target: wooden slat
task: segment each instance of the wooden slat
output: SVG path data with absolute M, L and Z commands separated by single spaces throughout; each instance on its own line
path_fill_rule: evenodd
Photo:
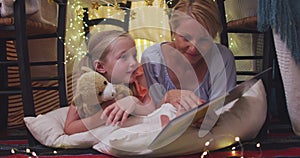
M 44 90 L 34 90 L 33 93 L 34 96 L 35 110 L 36 115 L 40 114 L 44 114 L 60 107 L 59 102 L 59 96 L 57 91 L 55 90 L 46 91 Z M 23 108 L 21 95 L 10 95 L 8 103 L 9 103 L 8 114 L 8 129 L 13 129 L 23 127 L 25 126 L 23 122 Z M 9 86 L 13 86 L 18 87 L 20 86 L 19 73 L 19 68 L 17 67 L 8 67 L 8 81 Z M 11 42 L 13 41 L 7 42 L 8 59 L 11 60 L 17 60 L 17 57 L 13 42 Z M 70 76 L 67 76 L 67 90 L 68 92 L 67 97 L 68 103 L 70 103 L 72 99 L 73 95 L 72 90 L 72 75 L 68 75 Z M 44 86 L 41 82 L 35 81 L 32 83 L 33 87 Z M 46 85 L 48 86 L 58 87 L 58 83 L 53 81 L 49 81 L 49 84 Z M 1 107 L 1 102 L 0 105 Z

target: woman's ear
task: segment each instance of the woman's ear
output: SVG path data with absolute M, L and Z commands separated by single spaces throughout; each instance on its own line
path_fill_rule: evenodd
M 94 62 L 95 70 L 96 71 L 102 74 L 106 73 L 106 68 L 105 70 L 104 62 L 103 62 L 99 60 L 95 60 Z

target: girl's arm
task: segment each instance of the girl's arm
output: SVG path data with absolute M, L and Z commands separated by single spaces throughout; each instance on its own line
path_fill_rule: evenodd
M 98 127 L 106 122 L 106 120 L 100 118 L 101 114 L 102 114 L 103 110 L 101 110 L 92 116 L 82 119 L 80 118 L 74 105 L 70 105 L 66 120 L 64 127 L 64 132 L 69 135 L 76 133 L 84 132 L 94 128 Z
M 110 125 L 111 124 L 115 125 L 118 121 L 120 121 L 120 125 L 122 125 L 126 122 L 127 118 L 130 114 L 135 115 L 137 114 L 134 112 L 138 112 L 144 114 L 148 114 L 150 109 L 146 108 L 146 106 L 142 105 L 142 104 L 139 100 L 139 99 L 133 96 L 128 96 L 126 97 L 121 99 L 112 104 L 107 107 L 106 107 L 101 116 L 102 121 L 103 120 L 107 118 L 106 123 L 106 125 Z
M 130 114 L 135 115 L 147 115 L 154 111 L 156 108 L 155 104 L 150 96 L 149 92 L 147 89 L 146 92 L 147 94 L 144 95 L 145 91 L 143 90 L 139 90 L 144 88 L 141 87 L 147 87 L 147 82 L 142 67 L 138 67 L 136 81 L 134 84 L 137 92 L 138 94 L 140 91 L 142 97 L 138 97 L 142 99 L 140 100 L 136 97 L 132 96 L 128 96 L 117 101 L 113 104 L 107 107 L 103 112 L 101 116 L 101 120 L 107 117 L 106 125 L 112 124 L 116 124 L 118 121 L 122 121 L 120 123 L 121 125 L 125 123 L 127 119 L 127 118 Z
M 103 112 L 101 116 L 101 120 L 107 117 L 106 125 L 113 124 L 114 126 L 119 120 L 121 125 L 122 125 L 126 122 L 127 118 L 130 114 L 135 115 L 144 115 L 144 116 L 149 114 L 155 110 L 155 105 L 151 98 L 149 94 L 146 94 L 146 95 L 141 102 L 138 98 L 137 98 L 133 96 L 128 96 L 117 101 L 113 104 L 107 107 Z M 140 76 L 138 81 L 140 85 L 146 87 L 145 85 L 147 84 L 145 78 Z

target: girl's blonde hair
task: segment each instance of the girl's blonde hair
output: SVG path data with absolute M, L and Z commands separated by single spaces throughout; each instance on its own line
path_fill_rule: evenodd
M 111 50 L 111 46 L 112 44 L 117 38 L 122 37 L 127 37 L 132 39 L 131 34 L 130 36 L 127 32 L 118 30 L 110 30 L 106 31 L 103 31 L 92 34 L 88 41 L 88 50 L 87 54 L 83 57 L 78 65 L 78 69 L 80 73 L 78 74 L 82 74 L 81 70 L 80 70 L 82 66 L 85 66 L 95 70 L 94 65 L 94 61 L 98 59 L 99 60 L 104 61 L 107 55 Z
M 218 8 L 216 3 L 212 0 L 179 0 L 179 1 L 173 8 L 173 12 L 177 12 L 179 11 L 186 14 L 199 22 L 208 32 L 211 36 L 213 38 L 217 37 L 218 32 L 222 32 L 222 25 Z M 179 18 L 175 18 L 174 16 L 178 16 L 178 14 L 172 14 L 170 24 L 173 31 L 177 28 L 180 24 Z

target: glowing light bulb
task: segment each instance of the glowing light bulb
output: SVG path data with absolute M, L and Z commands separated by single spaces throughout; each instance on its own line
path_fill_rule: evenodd
M 26 153 L 30 153 L 30 149 L 28 148 L 26 148 Z

